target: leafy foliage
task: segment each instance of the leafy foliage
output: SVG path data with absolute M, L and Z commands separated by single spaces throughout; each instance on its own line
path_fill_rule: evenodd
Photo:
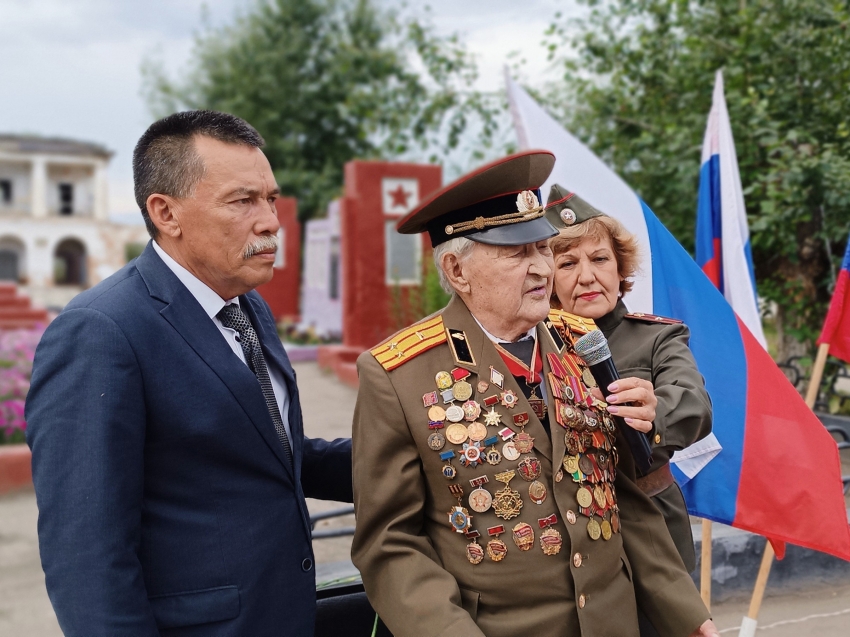
M 353 159 L 383 158 L 425 153 L 446 152 L 457 147 L 464 131 L 474 122 L 483 140 L 493 132 L 493 107 L 479 94 L 469 89 L 477 74 L 475 64 L 455 37 L 438 37 L 427 23 L 378 8 L 371 0 L 257 0 L 248 12 L 223 28 L 204 27 L 197 39 L 190 67 L 181 80 L 171 80 L 153 58 L 143 64 L 144 91 L 152 112 L 158 117 L 186 108 L 207 108 L 233 113 L 252 123 L 268 142 L 265 149 L 283 194 L 298 197 L 302 219 L 321 213 L 341 189 L 344 163 Z
M 723 69 L 726 93 L 744 188 L 759 294 L 777 305 L 777 325 L 783 338 L 810 342 L 820 329 L 850 226 L 850 129 L 846 118 L 850 108 L 850 47 L 850 4 L 832 0 L 625 0 L 615 2 L 581 0 L 590 7 L 586 19 L 569 22 L 558 17 L 547 34 L 551 56 L 564 66 L 564 82 L 550 89 L 545 97 L 551 109 L 634 187 L 687 249 L 693 249 L 700 152 L 716 69 Z

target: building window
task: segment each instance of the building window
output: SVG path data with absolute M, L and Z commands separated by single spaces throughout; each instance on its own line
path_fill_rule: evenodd
M 59 183 L 59 211 L 60 215 L 73 215 L 73 184 L 63 183 Z
M 385 222 L 386 270 L 386 285 L 419 285 L 421 278 L 421 250 L 422 240 L 419 235 L 401 234 L 396 231 L 397 218 Z
M 5 204 L 11 204 L 13 192 L 12 191 L 12 184 L 11 180 L 5 179 L 0 179 L 0 203 Z
M 340 242 L 339 237 L 332 237 L 330 241 L 329 283 L 329 298 L 333 300 L 338 300 L 340 296 Z

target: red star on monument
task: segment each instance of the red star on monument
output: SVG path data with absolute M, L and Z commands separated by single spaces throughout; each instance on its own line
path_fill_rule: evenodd
M 401 184 L 394 190 L 388 192 L 392 199 L 392 208 L 400 207 L 404 208 L 408 208 L 408 199 L 412 193 L 405 190 Z

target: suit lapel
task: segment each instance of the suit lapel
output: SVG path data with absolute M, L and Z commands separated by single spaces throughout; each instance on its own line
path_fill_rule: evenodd
M 160 313 L 219 378 L 229 390 L 272 451 L 281 462 L 289 479 L 293 480 L 292 470 L 284 455 L 282 447 L 278 439 L 261 390 L 254 373 L 232 352 L 213 321 L 206 314 L 198 302 L 158 256 L 149 243 L 142 255 L 137 259 L 137 267 L 152 296 L 166 303 Z
M 504 390 L 512 390 L 518 397 L 518 401 L 514 409 L 499 408 L 505 415 L 504 424 L 518 432 L 518 427 L 514 424 L 513 417 L 518 414 L 527 413 L 529 420 L 524 430 L 534 438 L 534 451 L 551 460 L 552 454 L 551 442 L 542 424 L 533 411 L 519 386 L 490 340 L 486 336 L 464 303 L 455 295 L 443 313 L 443 321 L 447 331 L 455 330 L 462 331 L 475 358 L 475 365 L 465 364 L 461 361 L 456 361 L 456 364 L 478 375 L 478 379 L 490 382 L 490 366 L 505 375 Z M 485 396 L 489 396 L 502 391 L 492 384 Z M 484 396 L 480 396 L 476 399 L 481 403 Z

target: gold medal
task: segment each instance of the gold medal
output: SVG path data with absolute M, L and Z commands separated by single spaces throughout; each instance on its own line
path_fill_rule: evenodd
M 604 486 L 604 490 L 606 499 L 608 506 L 612 506 L 615 504 L 615 500 L 614 496 L 613 491 L 610 485 L 606 483 Z
M 512 533 L 514 541 L 518 548 L 523 551 L 527 551 L 531 549 L 534 544 L 535 537 L 533 528 L 528 524 L 524 522 L 520 522 L 514 527 Z
M 472 422 L 467 428 L 467 433 L 470 440 L 475 441 L 480 441 L 484 440 L 487 436 L 487 430 L 486 426 L 482 423 L 478 422 Z
M 449 372 L 441 371 L 436 374 L 435 380 L 437 385 L 440 390 L 446 390 L 451 388 L 453 384 L 453 380 Z
M 604 510 L 606 508 L 607 502 L 604 491 L 599 485 L 594 487 L 593 492 L 594 499 L 596 503 L 599 508 Z
M 429 448 L 435 451 L 439 451 L 444 447 L 445 443 L 445 438 L 440 432 L 436 432 L 431 434 L 428 438 L 428 444 Z
M 490 411 L 485 414 L 485 424 L 488 426 L 499 426 L 501 423 L 501 415 L 495 411 L 495 407 L 491 407 Z
M 534 447 L 534 438 L 523 430 L 514 438 L 514 443 L 518 451 L 522 454 L 530 453 Z
M 511 461 L 515 461 L 520 457 L 520 453 L 517 448 L 513 441 L 508 441 L 503 446 L 502 450 L 502 454 L 507 460 Z
M 499 562 L 506 556 L 507 550 L 506 544 L 502 540 L 495 538 L 488 542 L 486 551 L 490 559 L 495 562 Z
M 556 555 L 560 552 L 563 542 L 561 534 L 555 529 L 549 526 L 540 534 L 540 546 L 544 554 L 548 556 Z
M 563 465 L 564 469 L 567 473 L 574 474 L 579 470 L 578 463 L 578 458 L 572 455 L 564 456 Z
M 603 519 L 601 525 L 601 533 L 604 540 L 610 540 L 612 536 L 612 529 L 611 525 L 608 521 Z
M 578 503 L 580 507 L 585 508 L 590 507 L 593 501 L 593 496 L 590 490 L 585 487 L 580 487 L 576 494 L 576 498 Z
M 468 561 L 474 565 L 476 565 L 483 561 L 484 555 L 484 549 L 478 544 L 476 540 L 473 540 L 466 548 L 466 554 Z
M 459 405 L 452 404 L 446 411 L 446 417 L 450 422 L 457 423 L 463 420 L 465 415 L 463 410 Z
M 547 496 L 547 490 L 544 484 L 536 480 L 529 485 L 529 497 L 535 504 L 540 505 L 544 502 Z
M 429 421 L 434 422 L 443 422 L 446 418 L 446 412 L 441 406 L 435 405 L 430 407 L 428 411 L 428 415 Z
M 456 423 L 451 425 L 446 429 L 445 434 L 446 439 L 451 443 L 457 445 L 463 444 L 467 440 L 468 434 L 468 430 L 466 426 L 460 423 Z
M 494 475 L 496 480 L 505 484 L 504 488 L 499 490 L 494 494 L 493 503 L 494 514 L 501 519 L 508 520 L 518 516 L 523 505 L 519 492 L 509 487 L 509 483 L 515 477 L 515 471 L 511 470 Z
M 452 388 L 452 392 L 455 399 L 462 402 L 470 399 L 473 392 L 472 386 L 467 381 L 463 380 L 454 384 Z
M 601 528 L 599 524 L 591 517 L 587 525 L 587 530 L 588 534 L 592 540 L 597 541 L 601 536 Z
M 592 374 L 589 369 L 590 368 L 585 368 L 582 373 L 582 379 L 584 383 L 588 388 L 593 388 L 598 386 Z
M 486 490 L 479 486 L 471 492 L 468 499 L 470 507 L 477 513 L 483 513 L 490 509 L 493 501 L 492 495 Z

